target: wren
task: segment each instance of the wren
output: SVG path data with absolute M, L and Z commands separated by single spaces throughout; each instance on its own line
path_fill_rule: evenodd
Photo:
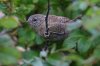
M 76 27 L 73 26 L 76 25 L 77 27 L 78 28 L 82 25 L 80 21 L 78 20 L 74 21 L 66 17 L 51 15 L 49 15 L 48 18 L 48 31 L 50 40 L 60 40 L 65 38 L 69 35 L 70 31 L 71 33 L 73 29 L 76 28 Z M 40 14 L 33 14 L 35 15 L 31 15 L 28 19 L 28 22 L 29 24 L 38 34 L 39 35 L 43 37 L 45 37 L 46 28 L 45 21 L 45 17 L 47 16 Z M 74 28 L 72 29 L 69 28 L 72 27 Z

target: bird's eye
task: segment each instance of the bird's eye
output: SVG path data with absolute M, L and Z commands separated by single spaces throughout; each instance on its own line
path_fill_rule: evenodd
M 35 18 L 31 21 L 37 21 L 37 19 Z

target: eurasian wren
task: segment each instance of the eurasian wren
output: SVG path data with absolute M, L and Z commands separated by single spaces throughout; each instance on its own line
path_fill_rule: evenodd
M 50 15 L 48 17 L 48 24 L 49 32 L 48 30 L 49 36 L 49 38 L 52 40 L 59 40 L 63 39 L 68 36 L 68 34 L 72 31 L 66 28 L 69 28 L 70 24 L 73 28 L 73 24 L 74 26 L 75 21 L 71 20 L 68 18 L 60 16 Z M 37 14 L 30 16 L 28 20 L 28 22 L 33 29 L 41 36 L 45 37 L 46 28 L 45 21 L 45 17 L 47 16 L 40 14 Z M 77 26 L 80 27 L 80 24 Z

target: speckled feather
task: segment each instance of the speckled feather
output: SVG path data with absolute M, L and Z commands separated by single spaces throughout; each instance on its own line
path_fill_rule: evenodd
M 69 31 L 65 30 L 67 25 L 66 24 L 70 22 L 71 22 L 73 21 L 65 17 L 57 16 L 53 15 L 49 15 L 48 20 L 48 25 L 50 36 L 49 38 L 53 40 L 58 40 L 62 39 L 67 36 L 68 36 Z M 46 26 L 45 25 L 45 15 L 40 14 L 36 14 L 31 16 L 30 16 L 28 20 L 29 23 L 33 29 L 35 29 L 36 32 L 41 36 L 45 37 Z

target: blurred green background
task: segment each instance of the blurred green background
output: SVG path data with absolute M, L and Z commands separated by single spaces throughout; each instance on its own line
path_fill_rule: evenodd
M 83 28 L 81 29 L 76 29 L 71 33 L 70 33 L 68 38 L 67 38 L 63 41 L 51 42 L 52 44 L 47 48 L 51 48 L 50 49 L 48 54 L 48 51 L 41 51 L 41 50 L 45 44 L 45 39 L 44 39 L 35 33 L 27 23 L 27 20 L 30 15 L 35 14 L 46 14 L 47 10 L 47 0 L 0 0 L 0 66 L 100 66 L 100 0 L 50 0 L 51 7 L 50 14 L 56 15 L 59 16 L 63 16 L 73 19 L 78 16 L 82 14 L 84 14 L 83 18 L 82 16 Z M 44 56 L 46 55 L 46 58 L 44 59 L 40 57 Z

